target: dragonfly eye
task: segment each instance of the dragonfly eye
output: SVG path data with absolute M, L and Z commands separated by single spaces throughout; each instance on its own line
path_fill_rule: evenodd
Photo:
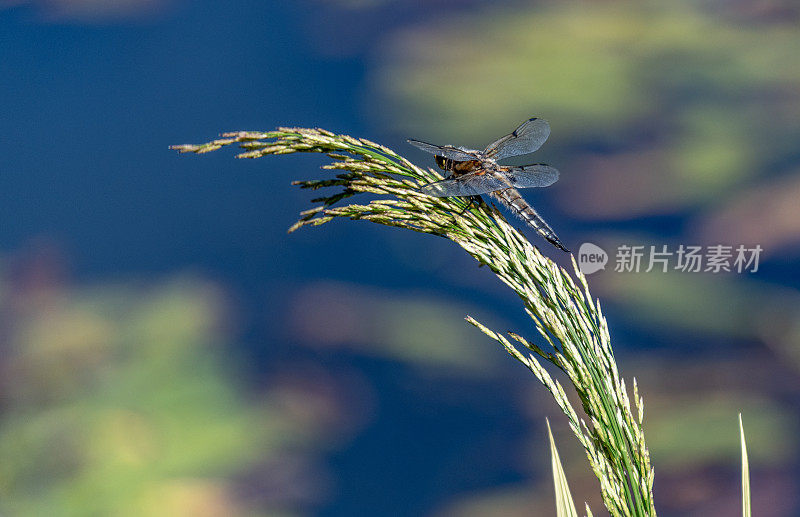
M 448 165 L 449 160 L 446 158 L 442 156 L 436 155 L 435 157 L 435 161 L 439 168 L 443 170 L 449 170 Z

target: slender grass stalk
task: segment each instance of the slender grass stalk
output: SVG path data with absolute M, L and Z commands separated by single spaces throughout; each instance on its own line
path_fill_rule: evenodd
M 591 466 L 599 480 L 603 502 L 612 516 L 655 516 L 652 488 L 654 476 L 642 430 L 643 404 L 634 378 L 632 408 L 624 380 L 620 377 L 610 343 L 608 328 L 599 304 L 592 299 L 584 277 L 573 260 L 574 277 L 547 258 L 504 218 L 494 206 L 481 203 L 468 209 L 466 201 L 458 198 L 438 198 L 426 196 L 418 191 L 419 186 L 442 178 L 434 169 L 421 169 L 386 147 L 366 140 L 332 133 L 322 129 L 280 128 L 276 131 L 226 133 L 219 139 L 201 145 L 181 145 L 171 147 L 183 153 L 206 153 L 234 143 L 246 150 L 237 157 L 248 158 L 302 152 L 325 153 L 334 161 L 322 168 L 338 171 L 332 177 L 294 182 L 298 187 L 311 190 L 334 189 L 311 202 L 318 205 L 301 213 L 301 219 L 290 228 L 290 232 L 305 226 L 318 226 L 340 217 L 374 222 L 444 237 L 456 243 L 519 295 L 547 349 L 512 332 L 506 336 L 489 329 L 469 316 L 467 321 L 501 344 L 507 352 L 533 372 L 549 391 L 567 418 L 571 428 L 585 449 Z M 561 383 L 553 378 L 543 366 L 543 362 L 549 363 L 565 374 L 577 392 L 586 418 L 580 417 L 568 399 Z M 378 199 L 369 199 L 363 204 L 340 205 L 341 201 L 364 194 L 378 195 Z

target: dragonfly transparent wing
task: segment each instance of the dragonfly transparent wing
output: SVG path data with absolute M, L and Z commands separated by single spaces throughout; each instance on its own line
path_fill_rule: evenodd
M 443 180 L 426 185 L 420 188 L 420 191 L 425 194 L 436 197 L 465 196 L 480 195 L 507 188 L 512 186 L 506 178 L 502 176 L 480 171 L 459 176 L 458 178 Z
M 413 139 L 409 139 L 408 142 L 412 145 L 420 149 L 429 153 L 451 159 L 457 161 L 465 161 L 477 159 L 477 152 L 472 152 L 449 145 L 444 146 L 440 146 L 419 141 Z
M 508 167 L 505 175 L 511 185 L 517 188 L 544 187 L 550 186 L 558 180 L 559 176 L 559 170 L 544 164 L 535 164 L 521 167 Z
M 532 153 L 540 148 L 550 135 L 550 128 L 549 123 L 545 120 L 537 118 L 531 118 L 518 127 L 515 131 L 497 140 L 488 146 L 483 153 L 487 157 L 499 160 L 510 157 Z
M 509 167 L 498 173 L 487 173 L 483 171 L 478 171 L 460 176 L 456 178 L 443 180 L 426 185 L 420 188 L 421 192 L 434 197 L 467 196 L 484 194 L 512 187 L 519 188 L 542 187 L 550 186 L 558 180 L 559 174 L 558 169 L 542 164 L 536 164 L 522 167 Z

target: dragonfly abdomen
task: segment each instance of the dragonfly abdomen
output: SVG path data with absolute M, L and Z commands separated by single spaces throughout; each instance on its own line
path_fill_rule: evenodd
M 516 189 L 512 188 L 506 188 L 492 193 L 492 195 L 535 230 L 543 237 L 557 247 L 564 251 L 569 252 L 549 225 L 539 215 L 534 208 L 527 203 Z

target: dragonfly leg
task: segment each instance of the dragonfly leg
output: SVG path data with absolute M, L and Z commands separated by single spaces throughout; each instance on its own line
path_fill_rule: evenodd
M 468 202 L 467 204 L 462 211 L 457 214 L 461 216 L 474 205 L 478 206 L 477 205 L 478 201 L 481 199 L 480 196 L 468 196 Z
M 443 180 L 437 180 L 426 183 L 422 185 L 420 185 L 419 189 L 422 189 L 431 185 L 433 185 L 441 182 L 442 181 L 451 180 L 455 178 L 455 176 L 451 174 L 452 175 L 445 176 Z

